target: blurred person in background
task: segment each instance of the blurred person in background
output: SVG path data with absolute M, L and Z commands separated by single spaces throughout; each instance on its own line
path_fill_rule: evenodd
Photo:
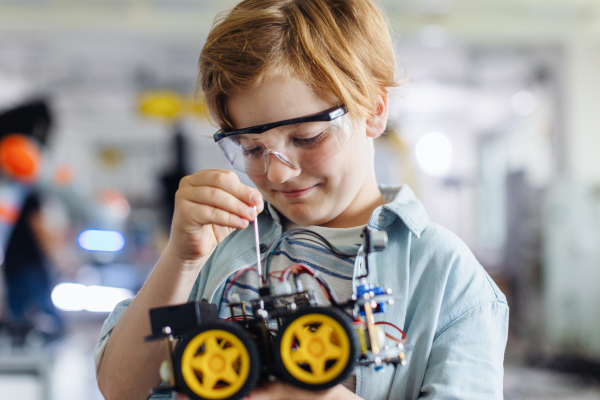
M 160 181 L 162 188 L 163 200 L 162 205 L 163 223 L 163 229 L 168 233 L 170 229 L 175 207 L 175 195 L 178 189 L 180 180 L 191 173 L 187 167 L 188 163 L 188 152 L 189 144 L 180 125 L 176 124 L 174 127 L 174 133 L 172 137 L 172 151 L 171 149 L 172 161 L 171 166 L 161 177 Z
M 47 254 L 50 254 L 58 239 L 57 232 L 46 225 L 42 213 L 39 193 L 31 192 L 27 197 L 11 236 L 6 250 L 3 264 L 7 295 L 7 300 L 12 322 L 24 332 L 36 327 L 46 334 L 49 339 L 61 336 L 64 331 L 64 323 L 51 299 L 51 292 L 53 287 L 51 274 L 52 264 Z
M 45 102 L 39 101 L 20 106 L 0 114 L 0 163 L 2 192 L 0 200 L 5 218 L 2 222 L 2 247 L 4 258 L 2 265 L 9 315 L 2 318 L 8 322 L 16 344 L 22 344 L 29 330 L 36 329 L 42 332 L 47 341 L 62 336 L 65 328 L 64 323 L 51 298 L 54 276 L 59 273 L 56 267 L 60 267 L 60 273 L 72 274 L 76 264 L 70 254 L 64 250 L 69 237 L 69 223 L 68 216 L 58 199 L 46 193 L 39 184 L 43 168 L 42 148 L 49 136 L 51 124 L 50 112 Z

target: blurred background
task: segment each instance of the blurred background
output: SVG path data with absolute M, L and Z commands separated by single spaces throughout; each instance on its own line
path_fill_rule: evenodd
M 102 323 L 117 302 L 137 293 L 167 242 L 174 192 L 182 176 L 203 168 L 229 168 L 210 136 L 214 131 L 193 99 L 199 53 L 215 15 L 237 1 L 183 0 L 0 0 L 0 259 L 2 263 L 0 286 L 0 399 L 101 399 L 95 380 L 92 351 Z M 600 399 L 600 101 L 600 0 L 381 0 L 393 29 L 400 77 L 406 76 L 407 84 L 393 92 L 387 134 L 377 139 L 376 172 L 381 185 L 409 184 L 424 203 L 431 220 L 459 234 L 507 296 L 511 308 L 510 335 L 506 358 L 505 399 Z

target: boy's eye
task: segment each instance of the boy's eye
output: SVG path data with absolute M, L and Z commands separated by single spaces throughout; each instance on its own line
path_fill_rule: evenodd
M 244 147 L 242 148 L 243 150 L 243 154 L 246 156 L 254 156 L 263 152 L 263 146 L 256 146 L 254 147 L 247 147 L 249 148 Z
M 294 143 L 301 146 L 306 147 L 313 146 L 317 144 L 324 139 L 327 135 L 327 131 L 324 131 L 316 135 L 309 137 L 297 137 L 293 139 Z

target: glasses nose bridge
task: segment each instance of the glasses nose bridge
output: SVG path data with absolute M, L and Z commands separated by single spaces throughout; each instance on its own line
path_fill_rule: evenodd
M 265 168 L 268 172 L 270 161 L 270 157 L 269 157 L 272 153 L 275 157 L 286 165 L 293 169 L 298 169 L 298 166 L 294 164 L 292 160 L 286 155 L 278 151 L 271 149 L 267 149 L 264 154 L 265 156 L 265 164 L 266 162 Z

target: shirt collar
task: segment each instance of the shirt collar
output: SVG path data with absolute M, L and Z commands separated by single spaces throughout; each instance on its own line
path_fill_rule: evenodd
M 273 219 L 276 223 L 281 224 L 280 216 L 279 215 L 276 209 L 269 203 L 265 201 L 266 208 L 269 214 Z
M 422 204 L 416 197 L 414 193 L 407 184 L 399 187 L 381 187 L 380 190 L 385 200 L 394 199 L 390 202 L 377 208 L 373 213 L 369 221 L 369 225 L 378 228 L 383 228 L 391 224 L 398 217 L 405 224 L 412 234 L 418 238 L 429 222 L 428 217 Z

